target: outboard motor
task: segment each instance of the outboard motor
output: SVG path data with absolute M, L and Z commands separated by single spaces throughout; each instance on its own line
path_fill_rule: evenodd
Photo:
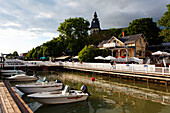
M 92 95 L 89 93 L 86 85 L 84 85 L 81 87 L 81 91 L 84 93 L 88 93 L 89 97 L 90 96 Z
M 55 82 L 58 83 L 63 83 L 61 81 L 57 79 Z
M 56 81 L 54 82 L 58 83 L 62 83 L 62 90 L 63 90 L 65 86 L 60 80 L 56 79 Z
M 35 77 L 39 79 L 38 75 L 37 77 L 35 73 L 33 76 L 34 77 Z
M 44 77 L 43 80 L 44 83 L 46 81 L 46 77 Z

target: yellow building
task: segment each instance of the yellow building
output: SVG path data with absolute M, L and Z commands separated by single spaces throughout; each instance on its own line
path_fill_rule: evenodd
M 103 41 L 97 46 L 101 49 L 108 49 L 112 52 L 112 56 L 117 57 L 123 57 L 121 58 L 127 57 L 125 58 L 132 57 L 145 58 L 145 54 L 146 46 L 147 41 L 146 40 L 142 34 L 135 34 L 137 35 L 126 36 L 119 38 L 117 38 L 113 36 L 112 35 L 111 39 Z

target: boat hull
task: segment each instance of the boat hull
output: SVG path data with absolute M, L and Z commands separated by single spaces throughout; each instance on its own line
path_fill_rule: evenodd
M 63 85 L 61 84 L 53 84 L 47 85 L 49 84 L 45 85 L 47 84 L 42 85 L 44 84 L 40 85 L 16 85 L 16 88 L 20 90 L 21 92 L 29 94 L 34 93 L 45 92 L 50 91 L 54 91 L 62 89 Z
M 56 94 L 50 93 L 49 95 L 49 92 L 44 92 L 41 94 L 36 94 L 38 93 L 29 95 L 27 96 L 30 97 L 37 101 L 38 102 L 44 104 L 63 104 L 77 102 L 81 101 L 85 101 L 87 99 L 88 95 L 87 93 L 83 93 L 79 94 L 76 93 L 72 94 L 69 93 L 65 95 L 60 94 Z
M 87 99 L 87 95 L 83 95 L 79 96 L 75 96 L 65 97 L 49 98 L 33 98 L 38 102 L 44 104 L 63 104 L 76 102 L 83 101 Z
M 13 76 L 4 78 L 7 80 L 14 81 L 34 81 L 38 80 L 38 77 L 32 76 L 28 76 L 24 74 L 20 74 Z

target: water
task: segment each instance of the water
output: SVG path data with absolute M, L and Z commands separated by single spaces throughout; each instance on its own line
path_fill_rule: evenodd
M 169 113 L 170 111 L 170 98 L 169 87 L 167 87 L 159 85 L 151 84 L 147 85 L 146 83 L 137 82 L 135 83 L 130 81 L 124 80 L 122 80 L 118 78 L 109 77 L 106 75 L 91 74 L 80 72 L 37 72 L 37 73 L 40 77 L 40 81 L 46 76 L 47 80 L 50 81 L 56 81 L 54 80 L 59 79 L 65 84 L 66 84 L 75 89 L 80 89 L 80 87 L 84 84 L 88 86 L 89 93 L 90 91 L 92 95 L 86 101 L 75 103 L 66 104 L 58 105 L 43 105 L 39 103 L 34 101 L 33 99 L 29 98 L 24 94 L 20 92 L 15 88 L 18 93 L 23 99 L 31 109 L 33 112 L 38 113 Z M 91 80 L 92 75 L 93 76 L 95 77 L 95 81 L 93 83 Z

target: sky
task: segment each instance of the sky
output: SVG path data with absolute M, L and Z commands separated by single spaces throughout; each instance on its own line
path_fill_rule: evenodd
M 54 37 L 59 37 L 59 32 L 57 30 L 59 26 L 65 19 L 78 17 L 82 17 L 87 20 L 91 23 L 94 13 L 96 10 L 100 23 L 101 29 L 116 28 L 120 28 L 127 27 L 129 23 L 136 19 L 149 17 L 153 18 L 153 21 L 156 22 L 162 17 L 164 13 L 167 9 L 166 5 L 170 3 L 170 0 L 0 0 L 0 53 L 8 54 L 17 51 L 19 54 L 27 52 L 33 48 L 37 47 L 50 40 Z

